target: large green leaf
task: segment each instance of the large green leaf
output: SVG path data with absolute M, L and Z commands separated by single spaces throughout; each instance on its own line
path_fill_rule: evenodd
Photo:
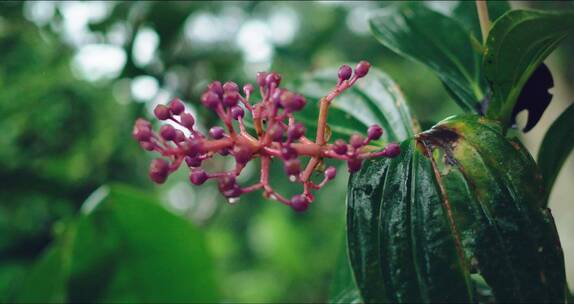
M 424 64 L 433 70 L 442 81 L 460 106 L 467 112 L 475 112 L 477 108 L 477 103 L 483 99 L 487 90 L 487 85 L 482 76 L 480 67 L 481 55 L 479 44 L 473 41 L 473 36 L 457 20 L 434 11 L 422 5 L 416 3 L 390 6 L 381 10 L 370 19 L 370 24 L 373 34 L 381 43 L 395 52 Z
M 524 85 L 535 70 L 566 36 L 574 30 L 574 11 L 558 12 L 529 11 L 515 10 L 505 14 L 494 23 L 487 39 L 483 65 L 484 73 L 493 90 L 493 98 L 490 103 L 487 113 L 488 117 L 502 121 L 504 125 L 509 125 L 513 109 Z
M 555 180 L 568 156 L 574 148 L 574 104 L 568 107 L 554 122 L 548 130 L 542 142 L 538 155 L 538 163 L 544 179 L 544 184 L 548 195 L 550 194 Z
M 373 124 L 379 124 L 384 128 L 383 140 L 388 142 L 404 140 L 414 135 L 418 130 L 418 126 L 412 117 L 404 97 L 397 84 L 387 75 L 379 69 L 372 68 L 368 75 L 359 81 L 350 89 L 342 94 L 333 101 L 329 110 L 328 119 L 328 125 L 332 133 L 333 138 L 340 137 L 346 138 L 355 133 L 365 133 L 368 127 Z M 308 98 L 308 104 L 297 117 L 308 127 L 308 133 L 312 139 L 316 131 L 316 125 L 319 112 L 319 100 L 331 90 L 336 83 L 337 69 L 327 69 L 304 77 L 296 89 Z
M 84 205 L 82 215 L 66 227 L 68 239 L 59 240 L 48 249 L 45 255 L 29 275 L 30 284 L 25 284 L 18 290 L 15 299 L 42 301 L 107 302 L 210 302 L 218 300 L 211 260 L 202 235 L 187 221 L 169 212 L 159 205 L 148 195 L 126 187 L 115 186 L 110 188 L 101 188 Z
M 393 159 L 377 159 L 367 162 L 360 172 L 350 179 L 348 197 L 348 241 L 350 258 L 357 284 L 365 302 L 469 302 L 483 299 L 491 294 L 497 302 L 517 301 L 554 302 L 564 301 L 565 275 L 563 255 L 550 211 L 542 206 L 545 197 L 535 163 L 520 143 L 505 139 L 500 126 L 477 116 L 464 116 L 447 119 L 431 129 L 401 144 L 401 155 Z

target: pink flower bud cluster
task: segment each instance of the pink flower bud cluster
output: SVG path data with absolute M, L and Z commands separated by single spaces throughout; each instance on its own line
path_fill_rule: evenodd
M 328 158 L 346 161 L 350 172 L 357 172 L 365 159 L 377 157 L 394 157 L 400 153 L 399 146 L 394 143 L 388 144 L 384 149 L 374 152 L 368 146 L 371 141 L 379 139 L 383 133 L 381 126 L 373 125 L 368 128 L 366 137 L 356 134 L 351 136 L 349 142 L 339 139 L 332 144 L 327 143 L 325 133 L 328 108 L 332 100 L 368 73 L 370 65 L 367 61 L 360 61 L 354 69 L 344 64 L 339 70 L 337 86 L 320 101 L 317 133 L 314 141 L 307 137 L 305 126 L 296 121 L 294 114 L 302 109 L 307 103 L 306 98 L 301 95 L 280 87 L 281 77 L 278 73 L 257 73 L 256 81 L 261 98 L 259 102 L 252 103 L 254 86 L 247 83 L 241 90 L 234 81 L 221 84 L 218 80 L 211 83 L 201 97 L 201 104 L 217 113 L 225 127 L 213 126 L 205 135 L 195 127 L 195 118 L 185 110 L 184 104 L 177 97 L 167 105 L 159 105 L 153 110 L 156 118 L 163 121 L 170 121 L 182 127 L 177 129 L 171 124 L 163 124 L 157 133 L 152 131 L 150 122 L 140 118 L 134 123 L 133 136 L 145 150 L 159 152 L 162 157 L 152 160 L 149 170 L 149 177 L 159 185 L 184 162 L 190 169 L 189 181 L 195 185 L 201 185 L 211 179 L 216 180 L 221 193 L 231 201 L 235 201 L 240 195 L 262 189 L 264 195 L 290 206 L 297 211 L 305 211 L 314 198 L 311 191 L 320 189 L 336 176 L 336 167 L 321 168 L 323 177 L 318 183 L 311 180 L 313 172 L 318 171 L 323 159 Z M 269 168 L 272 159 L 281 160 L 290 181 L 303 184 L 303 193 L 288 199 L 276 192 L 270 184 Z M 229 171 L 210 173 L 202 169 L 202 163 L 217 154 L 233 157 L 235 161 L 235 168 Z M 245 187 L 240 186 L 236 179 L 248 162 L 257 159 L 260 163 L 260 177 L 258 183 Z M 249 134 L 244 123 L 245 112 L 251 115 L 256 134 Z M 311 158 L 306 165 L 302 165 L 302 156 Z

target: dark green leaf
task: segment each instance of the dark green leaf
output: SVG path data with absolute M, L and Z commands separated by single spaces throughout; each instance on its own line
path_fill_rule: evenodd
M 494 23 L 487 39 L 483 65 L 485 76 L 493 89 L 493 98 L 490 103 L 487 113 L 488 117 L 502 121 L 506 127 L 510 123 L 512 112 L 523 87 L 532 74 L 542 62 L 568 34 L 574 30 L 574 12 L 549 12 L 514 10 L 504 15 Z
M 101 188 L 87 200 L 82 209 L 83 213 L 75 222 L 68 225 L 65 234 L 47 250 L 45 256 L 30 273 L 29 283 L 25 282 L 14 299 L 26 301 L 36 301 L 107 302 L 212 302 L 217 300 L 217 293 L 211 260 L 202 235 L 187 221 L 167 211 L 148 195 L 126 187 L 114 186 L 110 188 Z
M 544 184 L 548 195 L 549 195 L 555 181 L 564 163 L 574 147 L 574 105 L 570 105 L 554 122 L 548 130 L 542 142 L 538 155 L 538 163 L 544 179 Z
M 475 116 L 449 118 L 430 130 L 402 143 L 400 156 L 390 160 L 380 159 L 367 162 L 362 170 L 351 178 L 348 197 L 348 233 L 350 256 L 357 283 L 365 302 L 468 302 L 493 296 L 498 301 L 519 301 L 558 302 L 564 300 L 565 275 L 562 251 L 550 212 L 541 206 L 545 198 L 535 163 L 521 144 L 506 139 L 499 125 Z
M 475 40 L 480 44 L 482 40 L 482 35 L 475 1 L 436 1 L 433 6 L 445 6 L 445 9 L 439 10 L 445 14 L 445 15 L 450 16 L 456 19 L 473 35 Z M 489 18 L 494 21 L 511 9 L 509 1 L 489 1 L 488 6 Z
M 380 10 L 370 21 L 371 30 L 377 39 L 384 45 L 397 53 L 418 61 L 432 69 L 443 82 L 460 106 L 467 112 L 476 112 L 478 102 L 484 98 L 487 85 L 482 79 L 480 67 L 481 57 L 480 49 L 475 48 L 470 33 L 455 19 L 448 17 L 417 3 L 410 5 L 391 6 Z
M 333 134 L 333 138 L 342 137 L 348 137 L 357 132 L 364 133 L 371 124 L 379 124 L 384 128 L 383 141 L 399 141 L 404 140 L 414 135 L 418 129 L 417 123 L 413 120 L 403 95 L 398 86 L 390 77 L 380 70 L 372 68 L 368 75 L 356 83 L 354 87 L 345 92 L 334 100 L 329 110 L 328 125 Z M 328 93 L 335 86 L 337 78 L 337 70 L 331 69 L 318 72 L 303 78 L 297 90 L 308 98 L 308 104 L 297 117 L 309 128 L 308 133 L 311 138 L 316 131 L 316 125 L 319 112 L 319 100 Z

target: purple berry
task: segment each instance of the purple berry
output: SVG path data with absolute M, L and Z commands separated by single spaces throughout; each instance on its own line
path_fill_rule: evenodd
M 300 123 L 296 123 L 288 127 L 287 135 L 289 141 L 293 141 L 297 140 L 303 136 L 305 132 L 305 127 Z
M 180 116 L 180 121 L 183 126 L 191 130 L 193 127 L 195 123 L 195 120 L 192 114 L 188 113 L 182 113 Z
M 165 120 L 171 117 L 170 110 L 166 105 L 160 104 L 156 106 L 154 110 L 154 115 L 160 120 Z
M 199 155 L 202 151 L 202 144 L 200 140 L 196 139 L 192 139 L 192 140 L 181 143 L 180 144 L 181 149 L 183 150 L 184 154 L 191 157 L 195 157 Z
M 194 157 L 186 156 L 185 159 L 185 161 L 189 168 L 190 167 L 200 167 L 202 163 L 202 160 L 198 157 Z
M 266 81 L 267 73 L 265 72 L 258 72 L 256 78 L 256 82 L 258 86 L 263 87 L 266 85 Z
M 289 146 L 283 146 L 280 151 L 281 155 L 284 160 L 290 160 L 296 158 L 298 154 L 296 150 L 293 148 Z
M 326 178 L 329 180 L 335 179 L 337 171 L 336 168 L 331 166 L 326 169 L 324 173 Z
M 195 185 L 201 185 L 208 179 L 208 175 L 207 174 L 204 170 L 200 169 L 195 169 L 197 170 L 193 170 L 190 175 L 190 182 Z
M 153 151 L 155 148 L 155 144 L 151 142 L 147 141 L 142 141 L 141 140 L 140 145 L 144 150 L 149 151 Z
M 237 105 L 238 101 L 238 97 L 239 97 L 237 92 L 225 92 L 223 96 L 223 105 L 226 107 L 232 107 Z
M 395 143 L 389 143 L 385 148 L 386 156 L 391 157 L 395 157 L 399 155 L 400 153 L 400 148 L 399 144 Z
M 134 126 L 136 126 L 142 128 L 151 128 L 151 126 L 152 126 L 150 122 L 144 119 L 140 118 L 138 118 L 135 123 Z
M 348 147 L 344 140 L 340 139 L 339 139 L 335 141 L 332 147 L 333 151 L 338 154 L 340 155 L 344 155 L 347 153 L 348 149 Z
M 361 135 L 357 134 L 353 134 L 350 138 L 349 142 L 352 147 L 356 149 L 357 149 L 364 145 L 364 139 Z
M 346 65 L 342 65 L 339 69 L 338 74 L 339 79 L 343 81 L 343 80 L 347 80 L 351 77 L 352 73 L 352 68 L 349 66 L 345 64 Z
M 363 60 L 358 63 L 355 68 L 355 75 L 359 78 L 364 77 L 368 72 L 371 66 L 369 62 Z
M 208 85 L 208 91 L 210 91 L 216 94 L 217 96 L 222 97 L 224 93 L 224 90 L 222 85 L 221 82 L 217 81 L 214 81 Z
M 242 108 L 238 106 L 233 106 L 235 107 L 231 108 L 231 114 L 233 118 L 233 119 L 238 120 L 244 116 L 244 112 Z
M 152 135 L 151 129 L 145 126 L 135 124 L 132 134 L 134 138 L 138 141 L 149 141 Z
M 378 125 L 374 124 L 369 127 L 367 132 L 369 140 L 377 140 L 381 137 L 383 133 L 383 129 Z
M 285 92 L 281 97 L 281 104 L 287 111 L 292 112 L 296 112 L 301 110 L 306 104 L 306 100 L 302 95 L 291 93 L 293 92 Z
M 296 195 L 292 197 L 291 202 L 291 207 L 297 212 L 302 212 L 308 209 L 309 203 L 308 199 L 303 195 Z
M 249 95 L 254 91 L 253 85 L 249 84 L 245 84 L 247 85 L 244 85 L 243 90 L 244 94 Z
M 153 182 L 160 184 L 164 183 L 169 173 L 169 166 L 168 162 L 161 158 L 156 158 L 150 163 L 149 172 L 149 176 Z
M 276 89 L 273 94 L 272 98 L 271 98 L 273 102 L 277 105 L 281 107 L 283 106 L 282 98 L 284 98 L 283 95 L 289 94 L 293 94 L 283 89 Z
M 177 130 L 176 129 L 175 134 L 174 142 L 180 143 L 185 141 L 186 139 L 185 135 L 182 130 Z
M 286 174 L 290 176 L 294 176 L 298 175 L 301 171 L 300 160 L 296 158 L 295 158 L 293 159 L 292 159 L 285 161 L 284 167 Z
M 356 172 L 360 170 L 362 165 L 362 160 L 356 158 L 352 158 L 347 161 L 348 169 L 349 172 L 352 173 Z
M 221 101 L 220 97 L 215 93 L 212 91 L 206 91 L 202 96 L 201 100 L 203 105 L 211 109 L 216 109 Z
M 209 131 L 209 136 L 213 138 L 214 139 L 222 139 L 224 136 L 225 132 L 223 128 L 218 126 L 214 126 L 216 127 L 212 127 Z
M 235 82 L 229 81 L 224 84 L 223 83 L 223 87 L 224 93 L 232 92 L 236 92 L 235 93 L 239 92 L 239 88 L 237 84 Z
M 242 191 L 240 187 L 236 184 L 230 189 L 222 191 L 222 193 L 225 197 L 230 198 L 239 197 L 242 193 Z
M 283 132 L 282 128 L 278 124 L 274 124 L 269 130 L 269 135 L 273 142 L 274 141 L 279 142 L 282 140 L 283 136 Z
M 185 107 L 181 100 L 179 98 L 175 98 L 170 102 L 169 107 L 172 114 L 177 115 L 181 114 L 185 109 Z
M 174 127 L 170 125 L 164 125 L 160 127 L 160 131 L 159 132 L 161 137 L 165 140 L 169 141 L 175 139 L 176 135 L 176 131 Z
M 269 86 L 273 85 L 276 87 L 278 87 L 281 81 L 281 76 L 278 74 L 274 72 L 272 72 L 267 75 L 265 79 L 267 85 Z
M 220 190 L 227 190 L 231 189 L 237 184 L 235 176 L 231 175 L 225 175 L 219 179 L 219 186 Z
M 233 151 L 233 154 L 237 162 L 241 164 L 245 164 L 246 163 L 251 159 L 252 155 L 252 151 L 246 146 L 236 146 Z

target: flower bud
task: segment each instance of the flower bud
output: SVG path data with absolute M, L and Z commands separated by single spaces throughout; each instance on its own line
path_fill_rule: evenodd
M 298 175 L 301 171 L 300 160 L 297 158 L 293 158 L 295 159 L 290 159 L 286 161 L 285 162 L 284 167 L 286 174 L 290 176 L 294 176 Z
M 331 166 L 326 169 L 324 173 L 326 178 L 326 179 L 331 180 L 335 178 L 337 172 L 335 167 Z
M 363 60 L 358 63 L 355 68 L 355 75 L 359 78 L 364 77 L 368 72 L 371 66 L 369 62 Z
M 162 104 L 160 104 L 156 106 L 154 110 L 154 115 L 160 120 L 165 120 L 171 117 L 170 110 L 168 107 Z
M 160 131 L 159 132 L 161 137 L 165 140 L 169 141 L 175 139 L 176 133 L 176 131 L 174 127 L 170 125 L 164 125 L 160 127 Z
M 308 207 L 309 206 L 309 202 L 307 198 L 303 195 L 296 195 L 294 196 L 293 196 L 290 202 L 291 203 L 291 207 L 297 212 L 301 212 L 305 211 Z
M 377 140 L 381 137 L 383 133 L 383 129 L 378 125 L 374 124 L 369 127 L 367 133 L 369 141 L 370 140 Z
M 237 106 L 233 106 L 235 107 L 231 108 L 231 114 L 233 118 L 233 119 L 238 120 L 244 116 L 244 111 L 241 107 Z
M 339 139 L 335 141 L 332 147 L 333 151 L 337 154 L 341 155 L 345 155 L 347 153 L 348 149 L 348 147 L 344 140 L 340 139 Z
M 237 84 L 235 82 L 229 81 L 224 84 L 223 85 L 223 89 L 224 93 L 237 93 L 239 92 L 239 88 Z
M 221 101 L 220 97 L 215 93 L 212 91 L 206 91 L 202 96 L 201 100 L 203 105 L 211 109 L 216 109 Z
M 150 122 L 144 119 L 140 118 L 138 118 L 135 123 L 134 126 L 136 126 L 142 128 L 146 128 L 151 129 L 152 126 Z
M 197 185 L 201 185 L 208 179 L 208 175 L 207 174 L 204 170 L 200 169 L 196 169 L 192 171 L 190 175 L 190 180 L 192 184 Z
M 217 95 L 217 96 L 222 97 L 224 93 L 224 90 L 220 81 L 214 81 L 208 85 L 208 91 L 210 91 Z
M 200 140 L 196 139 L 192 139 L 192 140 L 181 143 L 180 146 L 182 149 L 185 155 L 192 157 L 195 157 L 202 153 L 202 143 Z
M 399 144 L 395 143 L 389 143 L 385 148 L 386 156 L 391 157 L 395 157 L 399 155 L 400 153 L 400 148 Z
M 185 159 L 185 161 L 189 168 L 190 167 L 200 167 L 202 163 L 202 160 L 198 157 L 194 157 L 186 156 Z
M 170 102 L 169 107 L 172 114 L 177 115 L 181 114 L 185 109 L 185 107 L 181 100 L 179 98 L 175 98 Z
M 238 101 L 238 93 L 236 92 L 225 92 L 223 96 L 223 105 L 226 107 L 232 107 L 237 105 Z
M 306 99 L 301 95 L 292 93 L 292 92 L 287 91 L 282 94 L 280 99 L 281 101 L 281 105 L 289 112 L 295 112 L 299 111 L 304 107 L 306 103 Z
M 338 71 L 338 76 L 341 81 L 346 80 L 347 80 L 351 77 L 352 73 L 352 68 L 349 66 L 345 64 L 340 67 Z
M 298 156 L 297 151 L 293 148 L 289 146 L 285 145 L 287 146 L 283 146 L 280 151 L 281 155 L 284 160 L 290 160 L 295 158 Z
M 287 135 L 289 141 L 293 141 L 297 140 L 303 136 L 305 132 L 305 127 L 300 123 L 296 123 L 288 127 Z
M 353 148 L 357 149 L 364 145 L 364 139 L 361 135 L 357 134 L 352 134 L 349 141 L 350 144 Z
M 362 160 L 361 160 L 357 158 L 352 158 L 347 161 L 348 169 L 349 172 L 352 173 L 356 172 L 360 170 L 362 165 Z
M 283 106 L 282 101 L 282 96 L 289 93 L 289 94 L 293 94 L 283 89 L 276 89 L 273 94 L 272 98 L 271 98 L 275 105 L 282 107 Z
M 257 82 L 258 86 L 263 87 L 266 85 L 266 81 L 267 73 L 265 72 L 258 72 L 256 78 L 256 84 Z
M 225 132 L 223 128 L 218 126 L 216 126 L 211 128 L 210 127 L 209 133 L 210 137 L 211 137 L 214 139 L 220 139 L 224 137 Z
M 156 158 L 150 163 L 149 172 L 149 176 L 152 181 L 156 183 L 161 184 L 165 182 L 169 173 L 169 166 L 168 162 L 161 158 Z
M 246 146 L 240 145 L 242 146 L 236 146 L 233 151 L 233 154 L 235 158 L 238 163 L 243 164 L 247 163 L 251 158 L 252 154 L 252 151 Z
M 188 113 L 182 113 L 180 116 L 180 121 L 181 125 L 191 130 L 193 127 L 195 123 L 195 120 L 192 114 Z

